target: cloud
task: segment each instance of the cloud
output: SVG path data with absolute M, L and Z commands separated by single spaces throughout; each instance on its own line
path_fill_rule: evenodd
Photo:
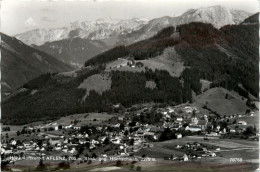
M 34 20 L 32 17 L 29 17 L 25 22 L 25 26 L 28 28 L 35 27 L 39 26 L 38 25 Z

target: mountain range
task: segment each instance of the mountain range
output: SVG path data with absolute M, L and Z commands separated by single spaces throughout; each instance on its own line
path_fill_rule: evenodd
M 202 79 L 211 83 L 207 89 L 210 90 L 216 87 L 221 87 L 226 90 L 235 91 L 248 100 L 247 106 L 251 109 L 250 96 L 255 97 L 258 101 L 259 85 L 259 69 L 258 65 L 259 57 L 259 22 L 258 13 L 234 25 L 228 24 L 229 20 L 222 21 L 225 26 L 202 22 L 198 22 L 184 23 L 177 26 L 166 26 L 161 29 L 157 27 L 151 27 L 158 30 L 155 35 L 149 36 L 146 39 L 129 44 L 121 45 L 105 51 L 91 58 L 86 60 L 83 68 L 74 71 L 51 74 L 44 74 L 26 83 L 14 92 L 12 96 L 7 97 L 2 103 L 2 117 L 3 123 L 10 124 L 22 124 L 40 120 L 46 120 L 72 114 L 90 112 L 114 112 L 113 105 L 119 103 L 125 107 L 130 107 L 135 104 L 147 102 L 163 103 L 174 102 L 177 104 L 194 101 L 194 96 L 202 94 L 206 90 L 202 88 Z M 206 14 L 203 12 L 197 11 L 198 14 Z M 139 29 L 147 28 L 147 24 Z M 134 65 L 130 64 L 134 61 Z
M 118 19 L 113 19 L 109 17 L 101 18 L 94 21 L 85 21 L 81 22 L 77 21 L 70 24 L 69 26 L 61 28 L 39 29 L 37 29 L 16 35 L 15 37 L 29 45 L 42 45 L 47 42 L 51 42 L 60 40 L 73 38 L 75 37 L 84 38 L 92 40 L 102 40 L 114 37 L 119 34 L 126 34 L 138 29 L 147 23 L 149 19 L 143 18 L 135 18 L 126 20 Z
M 135 42 L 149 38 L 156 34 L 160 30 L 168 26 L 175 26 L 192 22 L 196 22 L 211 23 L 214 27 L 219 28 L 225 25 L 238 24 L 251 15 L 252 14 L 239 10 L 230 10 L 222 6 L 214 6 L 210 7 L 197 9 L 191 9 L 179 16 L 175 17 L 166 16 L 150 20 L 143 18 L 137 18 L 126 20 L 107 18 L 99 19 L 95 21 L 88 21 L 71 23 L 68 27 L 48 29 L 38 29 L 15 35 L 18 39 L 29 45 L 33 45 L 33 47 L 50 54 L 58 58 L 62 61 L 78 68 L 81 67 L 84 62 L 92 57 L 118 45 L 129 45 Z

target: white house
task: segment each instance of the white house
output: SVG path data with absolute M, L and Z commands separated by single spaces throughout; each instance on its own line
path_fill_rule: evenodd
M 181 122 L 183 121 L 183 118 L 179 117 L 176 119 L 176 121 Z
M 211 152 L 208 154 L 212 157 L 216 157 L 216 153 L 212 152 Z
M 167 108 L 169 113 L 173 113 L 174 111 L 174 109 L 170 107 Z
M 138 139 L 134 141 L 134 145 L 140 145 L 142 143 L 141 139 Z
M 92 139 L 90 143 L 93 144 L 99 144 L 99 141 L 97 141 L 93 139 L 93 141 Z
M 177 139 L 182 138 L 182 134 L 176 134 L 176 137 L 179 138 Z
M 61 150 L 63 151 L 61 152 L 67 153 L 69 151 L 67 150 L 69 149 L 65 148 Z
M 247 122 L 243 121 L 240 121 L 236 123 L 239 125 L 247 125 Z
M 76 130 L 80 130 L 82 128 L 79 126 L 74 126 L 75 131 Z
M 68 125 L 63 128 L 67 129 L 72 128 L 72 125 Z
M 62 150 L 61 149 L 61 147 L 55 147 L 54 149 L 58 151 Z
M 168 113 L 169 112 L 165 111 L 161 113 L 164 115 L 167 115 Z
M 189 125 L 191 126 L 188 126 L 184 129 L 187 131 L 188 130 L 192 132 L 202 131 L 201 130 L 201 128 L 197 126 L 193 125 Z
M 113 125 L 113 127 L 117 128 L 121 127 L 120 126 L 119 122 L 118 124 Z
M 233 126 L 230 130 L 231 133 L 235 133 L 236 131 L 234 127 Z
M 103 158 L 107 158 L 107 154 L 100 154 L 100 157 Z
M 182 156 L 183 160 L 184 161 L 188 161 L 188 157 L 185 153 L 183 157 Z
M 77 151 L 75 149 L 75 148 L 73 148 L 68 152 L 72 154 Z
M 185 112 L 188 113 L 192 113 L 193 111 L 194 109 L 197 114 L 199 112 L 196 107 L 186 106 L 184 109 Z
M 16 145 L 17 142 L 14 140 L 12 140 L 11 143 L 11 145 Z
M 58 126 L 55 126 L 54 129 L 56 132 L 58 130 Z

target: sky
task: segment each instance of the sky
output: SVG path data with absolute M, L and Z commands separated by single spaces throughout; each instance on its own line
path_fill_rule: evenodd
M 181 14 L 189 9 L 194 9 L 217 5 L 221 5 L 231 9 L 237 9 L 246 11 L 251 13 L 255 13 L 259 11 L 259 2 L 256 0 L 84 0 L 19 0 L 1 0 L 1 32 L 13 36 L 20 33 L 38 28 L 57 28 L 67 26 L 72 22 L 78 21 L 93 20 L 100 18 L 109 17 L 117 19 L 129 19 L 137 17 L 142 17 L 150 19 L 166 16 L 176 16 Z

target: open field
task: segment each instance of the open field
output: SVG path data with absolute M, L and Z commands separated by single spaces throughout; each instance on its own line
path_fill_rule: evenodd
M 55 121 L 52 121 L 52 123 L 56 123 L 60 125 L 69 125 L 76 120 L 78 125 L 90 125 L 88 124 L 96 125 L 100 124 L 105 121 L 115 116 L 105 113 L 87 113 L 85 114 L 76 114 L 63 117 Z M 21 135 L 18 137 L 17 138 L 16 133 L 19 129 L 20 132 L 26 125 L 26 127 L 33 126 L 43 126 L 45 125 L 44 122 L 40 121 L 38 122 L 32 123 L 25 125 L 12 126 L 8 125 L 9 128 L 10 126 L 10 131 L 3 131 L 3 127 L 6 127 L 6 125 L 2 125 L 1 127 L 2 135 L 8 134 L 10 138 L 14 137 L 21 140 L 26 139 L 38 138 L 36 137 L 38 136 L 28 136 L 27 138 L 27 134 L 23 135 Z M 44 133 L 58 135 L 62 133 L 58 131 L 48 131 Z
M 58 120 L 53 122 L 57 122 L 59 124 L 63 125 L 67 125 L 71 124 L 71 121 L 73 121 L 77 120 L 79 122 L 76 124 L 81 125 L 87 125 L 91 123 L 92 124 L 99 124 L 103 122 L 104 121 L 106 121 L 114 116 L 106 113 L 88 113 L 84 114 L 77 114 L 64 117 L 63 117 Z
M 247 125 L 254 126 L 256 126 L 256 128 L 259 128 L 259 112 L 258 112 L 253 116 L 246 116 L 234 118 L 238 121 L 236 122 L 240 121 L 244 121 L 247 122 Z
M 209 89 L 210 87 L 211 82 L 206 80 L 201 79 L 200 82 L 202 85 L 201 89 L 202 93 L 205 89 Z
M 162 54 L 158 56 L 144 60 L 137 60 L 135 61 L 136 63 L 139 62 L 143 63 L 145 65 L 142 67 L 134 67 L 134 68 L 127 66 L 126 65 L 127 60 L 125 60 L 119 59 L 114 61 L 107 64 L 106 69 L 107 70 L 129 71 L 134 72 L 138 72 L 145 71 L 145 67 L 147 67 L 152 70 L 155 71 L 155 69 L 162 70 L 167 70 L 171 76 L 179 77 L 181 73 L 184 69 L 184 63 L 181 61 L 179 56 L 175 50 L 174 47 L 168 47 L 170 48 L 166 48 Z M 117 66 L 118 66 L 118 68 L 114 67 Z
M 256 141 L 241 140 L 227 139 L 220 139 L 216 138 L 214 139 L 204 140 L 204 136 L 190 136 L 179 139 L 170 140 L 162 142 L 154 142 L 154 147 L 150 148 L 146 148 L 139 151 L 136 155 L 142 156 L 144 154 L 148 157 L 154 157 L 159 158 L 170 157 L 171 155 L 176 156 L 180 156 L 184 155 L 184 153 L 182 149 L 177 149 L 176 146 L 179 145 L 183 145 L 187 143 L 197 142 L 210 146 L 214 146 L 221 149 L 219 150 L 221 151 L 214 151 L 218 154 L 221 154 L 223 157 L 216 159 L 214 159 L 214 162 L 218 162 L 225 163 L 229 162 L 229 158 L 244 158 L 242 159 L 250 163 L 252 159 L 253 160 L 258 159 L 259 148 L 258 147 L 258 142 Z
M 90 91 L 93 90 L 97 92 L 98 94 L 102 94 L 105 91 L 109 90 L 111 87 L 111 82 L 112 84 L 111 78 L 107 75 L 109 74 L 96 74 L 94 75 L 93 75 L 84 80 L 79 86 L 78 88 L 87 89 L 86 94 L 83 98 L 84 101 L 87 96 L 88 96 Z
M 226 115 L 239 114 L 245 114 L 245 113 L 248 108 L 246 105 L 246 99 L 243 100 L 241 96 L 237 93 L 233 91 L 229 91 L 225 89 L 221 88 L 213 88 L 204 92 L 200 95 L 195 98 L 196 101 L 195 101 L 194 105 L 200 107 L 205 106 L 203 105 L 207 104 L 207 107 L 213 111 L 215 111 L 222 116 Z M 227 94 L 227 99 L 226 97 Z

